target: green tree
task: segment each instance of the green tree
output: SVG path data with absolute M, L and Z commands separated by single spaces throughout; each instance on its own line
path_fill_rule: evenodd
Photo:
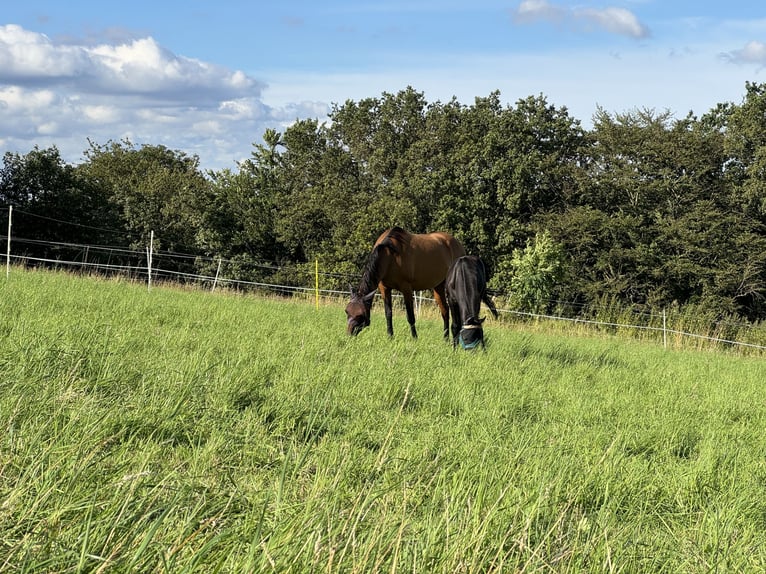
M 641 217 L 645 223 L 657 215 L 677 216 L 700 199 L 718 196 L 722 190 L 723 141 L 720 132 L 689 116 L 681 120 L 674 120 L 669 111 L 658 114 L 651 110 L 640 110 L 614 115 L 599 110 L 594 119 L 593 139 L 588 174 L 591 184 L 584 189 L 581 202 L 609 213 L 620 211 Z
M 540 220 L 570 255 L 572 270 L 568 273 L 570 297 L 586 302 L 595 302 L 605 297 L 632 304 L 665 305 L 675 301 L 681 303 L 713 295 L 711 283 L 704 289 L 701 276 L 708 261 L 698 256 L 695 235 L 680 232 L 702 218 L 708 225 L 696 223 L 691 228 L 704 233 L 706 240 L 723 244 L 729 239 L 715 236 L 723 231 L 715 222 L 725 219 L 727 211 L 722 175 L 724 158 L 722 134 L 715 122 L 690 117 L 674 121 L 669 113 L 655 114 L 651 109 L 614 115 L 600 111 L 595 118 L 586 177 L 580 183 L 580 194 L 571 196 L 565 212 L 547 214 Z
M 368 98 L 357 103 L 349 101 L 332 109 L 330 134 L 334 148 L 347 149 L 356 170 L 358 200 L 349 204 L 360 210 L 352 222 L 356 228 L 350 234 L 356 238 L 365 237 L 366 250 L 374 236 L 388 226 L 399 225 L 415 232 L 423 232 L 428 230 L 430 204 L 428 191 L 422 188 L 423 181 L 418 176 L 423 166 L 417 146 L 424 136 L 427 104 L 422 94 L 409 87 L 395 94 L 384 92 L 380 98 Z
M 91 143 L 90 149 L 85 152 L 86 162 L 79 166 L 79 170 L 109 201 L 118 210 L 123 227 L 133 238 L 132 247 L 142 249 L 146 246 L 151 231 L 155 232 L 157 248 L 177 252 L 195 253 L 204 207 L 208 200 L 209 183 L 199 169 L 199 158 L 161 146 L 145 145 L 137 147 L 127 140 L 101 145 Z
M 428 141 L 440 154 L 437 173 L 442 177 L 436 184 L 439 193 L 433 218 L 435 226 L 452 232 L 463 242 L 468 252 L 480 255 L 490 268 L 494 268 L 497 243 L 497 230 L 504 217 L 501 206 L 498 201 L 498 183 L 495 169 L 498 163 L 503 161 L 505 155 L 504 136 L 498 128 L 499 118 L 503 111 L 497 91 L 484 98 L 477 98 L 472 106 L 462 107 L 453 101 L 449 105 L 433 109 L 429 115 L 434 117 L 440 130 L 434 132 L 435 141 Z
M 35 148 L 25 155 L 8 152 L 4 155 L 3 165 L 0 169 L 0 206 L 14 205 L 19 211 L 14 219 L 14 236 L 27 240 L 67 243 L 108 243 L 108 228 L 115 226 L 115 214 L 108 204 L 107 199 L 89 180 L 80 176 L 75 167 L 64 162 L 56 146 L 46 149 Z M 49 247 L 41 245 L 34 249 L 27 244 L 27 252 L 54 256 Z
M 265 281 L 275 274 L 275 267 L 291 262 L 283 246 L 277 237 L 277 217 L 280 198 L 279 180 L 281 176 L 282 162 L 278 149 L 282 145 L 282 134 L 271 128 L 264 133 L 263 144 L 255 144 L 250 157 L 239 164 L 237 173 L 227 169 L 211 173 L 209 198 L 203 213 L 203 222 L 198 237 L 199 248 L 209 257 L 227 260 L 221 271 L 227 276 L 250 281 Z M 209 274 L 214 271 L 215 261 L 208 261 L 205 273 Z
M 728 156 L 726 164 L 726 179 L 730 196 L 734 205 L 745 214 L 756 219 L 762 223 L 766 222 L 766 85 L 747 82 L 746 87 L 746 94 L 741 105 L 719 109 L 718 117 L 724 125 L 725 149 Z
M 202 225 L 197 237 L 199 250 L 209 258 L 226 260 L 222 271 L 226 276 L 249 281 L 263 281 L 273 274 L 273 265 L 287 262 L 277 239 L 274 224 L 276 207 L 268 189 L 261 186 L 262 182 L 258 176 L 247 169 L 240 169 L 237 173 L 227 169 L 211 174 L 209 202 L 204 212 Z M 208 260 L 204 265 L 200 262 L 199 270 L 208 275 L 214 272 L 215 261 Z

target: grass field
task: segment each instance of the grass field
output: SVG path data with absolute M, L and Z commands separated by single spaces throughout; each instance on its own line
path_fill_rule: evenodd
M 696 572 L 752 572 L 766 569 L 766 364 L 763 359 L 709 351 L 663 350 L 661 346 L 613 337 L 549 333 L 487 321 L 488 352 L 454 352 L 441 338 L 440 320 L 421 319 L 418 341 L 410 340 L 403 315 L 394 316 L 396 336 L 388 340 L 381 308 L 376 307 L 371 327 L 356 338 L 346 337 L 342 304 L 300 302 L 164 288 L 16 269 L 0 285 L 0 567 L 2 572 Z

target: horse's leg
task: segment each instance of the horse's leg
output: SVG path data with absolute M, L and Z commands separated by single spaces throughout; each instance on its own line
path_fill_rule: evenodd
M 443 321 L 443 332 L 445 340 L 449 338 L 449 311 L 446 303 L 445 286 L 445 282 L 442 282 L 434 288 L 433 292 L 435 300 L 440 310 Z M 453 322 L 454 324 L 454 317 Z
M 392 320 L 393 316 L 392 305 L 392 294 L 390 289 L 380 284 L 379 289 L 382 293 L 382 298 L 383 298 L 385 314 L 387 326 L 387 332 L 389 337 L 393 337 L 393 325 Z
M 417 338 L 417 334 L 415 326 L 415 317 L 413 299 L 413 291 L 410 289 L 406 289 L 402 291 L 406 312 L 408 322 L 411 330 L 411 334 L 413 338 Z
M 449 307 L 450 309 L 452 323 L 451 327 L 452 341 L 453 348 L 457 346 L 459 334 L 462 327 L 462 322 L 459 305 L 457 303 L 450 301 Z

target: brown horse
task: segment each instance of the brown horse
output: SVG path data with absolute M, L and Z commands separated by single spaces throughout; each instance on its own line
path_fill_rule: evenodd
M 388 336 L 393 336 L 392 315 L 392 289 L 402 292 L 412 336 L 417 337 L 413 304 L 413 295 L 416 290 L 432 289 L 444 323 L 444 336 L 449 337 L 449 313 L 446 303 L 445 290 L 445 279 L 452 262 L 466 253 L 463 246 L 452 236 L 444 232 L 437 232 L 426 234 L 411 234 L 398 226 L 384 232 L 375 242 L 360 283 L 356 291 L 351 286 L 351 299 L 346 308 L 348 334 L 355 335 L 370 324 L 370 315 L 376 287 L 384 300 Z

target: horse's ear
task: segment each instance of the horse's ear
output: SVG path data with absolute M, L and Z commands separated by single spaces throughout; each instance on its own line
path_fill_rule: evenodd
M 378 290 L 374 290 L 364 296 L 363 299 L 366 302 L 371 301 L 374 297 L 377 291 Z

